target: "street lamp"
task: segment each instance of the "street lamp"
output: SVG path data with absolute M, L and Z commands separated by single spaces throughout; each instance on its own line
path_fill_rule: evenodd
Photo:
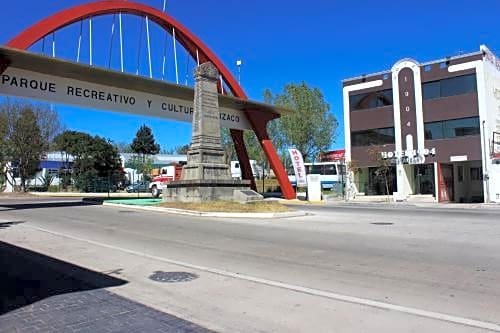
M 240 86 L 241 82 L 241 69 L 242 61 L 241 59 L 237 59 L 236 61 L 236 65 L 238 69 L 238 83 Z

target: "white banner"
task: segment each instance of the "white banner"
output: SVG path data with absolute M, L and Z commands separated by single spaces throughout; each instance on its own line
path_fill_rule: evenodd
M 292 148 L 287 150 L 289 150 L 289 151 L 293 166 L 294 169 L 297 186 L 298 187 L 303 187 L 307 186 L 306 171 L 304 164 L 302 155 L 299 150 L 295 149 L 296 148 Z
M 103 85 L 88 82 L 9 67 L 0 77 L 0 94 L 29 98 L 96 109 L 121 112 L 170 119 L 192 123 L 193 101 L 166 97 L 142 92 Z M 243 111 L 225 108 L 220 108 L 221 127 L 246 130 L 251 128 Z

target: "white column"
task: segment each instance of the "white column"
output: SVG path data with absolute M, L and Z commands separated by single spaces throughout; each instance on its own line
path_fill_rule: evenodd
M 394 197 L 395 200 L 405 200 L 412 192 L 412 187 L 405 168 L 400 159 L 403 152 L 403 142 L 401 124 L 401 104 L 399 94 L 399 74 L 403 69 L 408 68 L 413 71 L 414 81 L 415 106 L 417 138 L 416 139 L 417 151 L 422 151 L 424 148 L 424 128 L 423 117 L 422 94 L 420 71 L 419 63 L 414 60 L 410 59 L 406 59 L 397 62 L 391 69 L 392 73 L 393 104 L 394 120 L 395 144 L 396 156 L 399 158 L 396 166 L 397 192 Z M 413 137 L 406 138 L 412 145 L 416 144 Z
M 376 87 L 383 86 L 383 80 L 376 80 L 374 81 L 366 82 L 347 86 L 343 88 L 343 98 L 344 118 L 345 152 L 345 160 L 346 164 L 351 162 L 351 138 L 350 117 L 350 113 L 349 92 L 356 91 Z M 346 173 L 350 174 L 346 175 L 346 188 L 350 187 L 352 182 L 354 186 L 354 176 L 351 171 L 346 170 Z M 356 189 L 357 193 L 360 189 Z

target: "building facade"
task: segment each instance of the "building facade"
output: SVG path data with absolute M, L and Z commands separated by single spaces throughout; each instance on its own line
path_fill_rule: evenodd
M 349 171 L 348 185 L 360 195 L 393 195 L 395 200 L 406 200 L 422 196 L 441 202 L 500 202 L 500 89 L 500 60 L 485 46 L 481 46 L 480 51 L 474 53 L 452 57 L 426 63 L 419 63 L 412 59 L 404 59 L 397 62 L 391 70 L 350 79 L 343 80 L 343 92 L 346 152 L 345 156 Z

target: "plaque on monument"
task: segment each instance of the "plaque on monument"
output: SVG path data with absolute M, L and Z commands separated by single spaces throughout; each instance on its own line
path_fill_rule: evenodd
M 225 162 L 225 153 L 222 147 L 217 85 L 219 78 L 219 72 L 212 63 L 206 62 L 197 67 L 195 71 L 195 87 L 192 138 L 187 154 L 187 163 L 183 168 L 181 180 L 170 182 L 163 192 L 164 201 L 195 202 L 217 200 L 233 200 L 233 190 L 244 190 L 249 188 L 250 180 L 232 180 L 230 168 Z

